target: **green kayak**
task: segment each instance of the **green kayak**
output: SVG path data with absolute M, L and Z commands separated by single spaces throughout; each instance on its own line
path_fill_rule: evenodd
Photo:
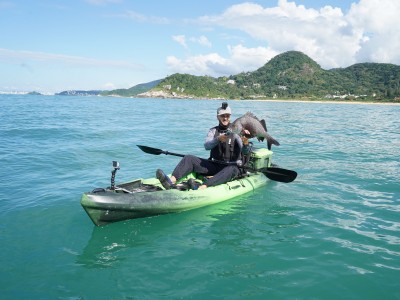
M 253 191 L 262 186 L 266 185 L 268 178 L 279 181 L 290 182 L 295 178 L 288 178 L 287 172 L 295 172 L 277 168 L 271 168 L 271 163 L 272 151 L 263 148 L 257 150 L 252 153 L 250 161 L 251 168 L 247 168 L 247 172 L 242 177 L 227 183 L 201 190 L 192 190 L 184 183 L 190 178 L 194 178 L 201 181 L 201 177 L 196 177 L 196 174 L 191 174 L 180 180 L 179 189 L 175 189 L 165 190 L 157 178 L 142 179 L 138 179 L 114 186 L 115 170 L 111 180 L 111 187 L 107 188 L 99 188 L 95 189 L 91 192 L 84 193 L 81 199 L 81 204 L 93 222 L 97 226 L 102 226 L 114 222 L 131 219 L 184 211 L 201 207 L 217 203 L 231 199 Z M 291 173 L 289 177 L 293 177 Z
M 116 186 L 116 190 L 104 189 L 99 189 L 89 193 L 84 193 L 81 200 L 81 204 L 95 225 L 100 226 L 113 222 L 129 219 L 138 218 L 183 211 L 217 203 L 242 195 L 266 184 L 268 180 L 262 173 L 253 173 L 241 179 L 236 180 L 217 186 L 208 188 L 204 190 L 182 190 L 176 189 L 164 190 L 157 179 L 153 178 L 147 179 L 140 179 L 127 183 Z

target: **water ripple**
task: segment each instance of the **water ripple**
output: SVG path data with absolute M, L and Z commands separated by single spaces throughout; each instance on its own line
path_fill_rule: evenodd
M 110 185 L 111 160 L 119 160 L 121 168 L 117 175 L 117 182 L 152 176 L 159 166 L 170 173 L 180 158 L 169 156 L 153 156 L 141 152 L 135 145 L 147 145 L 178 153 L 208 157 L 202 145 L 207 129 L 216 123 L 215 110 L 222 101 L 105 98 L 99 97 L 44 97 L 0 95 L 0 157 L 1 163 L 0 200 L 2 254 L 0 258 L 2 295 L 6 298 L 123 299 L 134 296 L 139 299 L 160 298 L 187 298 L 206 299 L 211 297 L 266 299 L 340 299 L 345 294 L 352 299 L 394 299 L 398 294 L 400 227 L 398 215 L 400 208 L 400 135 L 399 106 L 275 102 L 229 101 L 235 118 L 250 110 L 267 122 L 269 133 L 281 142 L 281 146 L 273 147 L 275 164 L 298 171 L 297 181 L 287 184 L 270 181 L 264 188 L 227 202 L 182 213 L 121 222 L 101 228 L 95 228 L 78 203 L 82 192 Z

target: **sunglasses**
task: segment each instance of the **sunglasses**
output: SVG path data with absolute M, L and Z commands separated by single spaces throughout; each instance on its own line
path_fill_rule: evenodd
M 219 115 L 219 117 L 224 118 L 230 118 L 230 114 L 221 114 L 223 115 Z

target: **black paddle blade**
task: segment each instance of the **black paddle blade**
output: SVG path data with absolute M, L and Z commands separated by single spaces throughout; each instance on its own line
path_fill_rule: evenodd
M 259 170 L 258 171 L 262 172 L 265 176 L 271 180 L 272 180 L 285 183 L 289 183 L 295 180 L 297 176 L 297 172 L 290 170 L 275 167 L 271 167 L 269 168 L 263 168 Z
M 150 147 L 141 145 L 137 145 L 137 147 L 139 147 L 143 152 L 155 155 L 159 155 L 164 153 L 164 151 L 160 149 Z
M 174 153 L 166 151 L 159 149 L 146 146 L 141 145 L 137 145 L 142 151 L 149 154 L 158 155 L 163 154 L 167 155 L 171 155 L 180 157 L 184 157 L 185 156 L 184 154 Z

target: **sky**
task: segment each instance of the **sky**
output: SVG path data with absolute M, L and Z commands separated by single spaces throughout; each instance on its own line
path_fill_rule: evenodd
M 106 90 L 124 88 L 164 78 L 175 73 L 217 77 L 257 70 L 278 54 L 293 50 L 303 52 L 318 63 L 323 69 L 344 68 L 357 63 L 368 62 L 400 64 L 400 0 L 257 0 L 253 1 L 205 0 L 200 1 L 178 0 L 34 0 L 0 0 L 0 91 L 37 91 L 43 93 L 53 93 L 68 90 Z

